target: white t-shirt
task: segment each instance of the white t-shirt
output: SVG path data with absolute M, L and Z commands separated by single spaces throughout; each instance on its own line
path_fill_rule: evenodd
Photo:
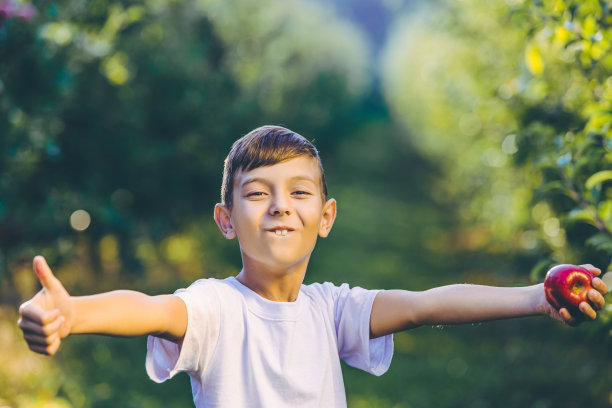
M 148 337 L 146 365 L 147 373 L 153 381 L 162 382 L 182 371 L 187 372 L 191 379 L 194 402 L 197 407 L 326 407 L 346 407 L 346 399 L 340 363 L 340 358 L 350 365 L 378 376 L 387 371 L 393 354 L 393 335 L 369 340 L 369 325 L 372 303 L 377 292 L 356 287 L 351 289 L 346 283 L 338 287 L 330 283 L 303 285 L 295 302 L 274 302 L 261 297 L 232 277 L 223 280 L 205 279 L 196 281 L 189 288 L 177 290 L 176 294 L 183 299 L 187 307 L 188 323 L 182 346 L 153 336 Z

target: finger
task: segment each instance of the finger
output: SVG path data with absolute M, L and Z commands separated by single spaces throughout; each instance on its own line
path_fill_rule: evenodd
M 56 353 L 58 349 L 60 344 L 60 340 L 57 340 L 53 343 L 47 346 L 35 344 L 29 345 L 30 350 L 31 350 L 40 354 L 47 355 L 52 355 Z
M 56 332 L 50 335 L 46 336 L 33 333 L 28 333 L 24 334 L 24 338 L 29 345 L 33 345 L 48 346 L 59 340 L 59 334 Z
M 601 274 L 601 270 L 591 264 L 582 264 L 580 266 L 586 269 L 591 272 L 594 276 L 597 276 Z
M 27 319 L 19 319 L 18 325 L 25 335 L 27 333 L 40 335 L 44 336 L 48 336 L 53 333 L 58 332 L 65 320 L 64 316 L 60 316 L 52 322 L 42 325 Z
M 54 276 L 45 259 L 45 258 L 39 255 L 39 256 L 34 257 L 33 263 L 33 267 L 36 274 L 40 282 L 45 289 L 51 290 L 55 288 L 59 284 L 60 284 L 56 277 Z
M 23 304 L 20 308 L 20 313 L 21 317 L 32 321 L 42 325 L 50 323 L 59 317 L 61 313 L 59 309 L 54 309 L 46 311 L 41 308 L 34 303 Z
M 579 309 L 587 320 L 595 320 L 597 316 L 597 315 L 594 309 L 586 302 L 581 302 L 579 306 Z
M 43 332 L 42 325 L 40 324 L 24 318 L 22 318 L 18 320 L 18 325 L 21 330 L 25 333 L 34 333 L 42 335 L 44 334 Z
M 571 325 L 575 320 L 573 316 L 569 313 L 568 309 L 564 308 L 562 308 L 558 310 L 559 314 L 562 318 L 565 323 Z
M 65 321 L 65 319 L 63 316 L 59 316 L 59 317 L 50 323 L 45 325 L 42 327 L 43 333 L 44 334 L 48 336 L 52 334 L 58 334 L 61 327 Z
M 609 290 L 606 284 L 602 279 L 598 278 L 594 278 L 591 282 L 592 287 L 597 290 L 597 291 L 603 295 L 607 294 Z
M 587 292 L 587 297 L 591 304 L 594 309 L 599 310 L 603 309 L 605 305 L 605 300 L 601 293 L 596 290 L 592 289 Z
M 47 349 L 48 346 L 37 345 L 33 344 L 34 345 L 28 345 L 30 349 L 31 350 L 37 353 L 45 355 L 49 355 L 49 351 Z
M 59 335 L 51 344 L 47 349 L 50 355 L 54 355 L 56 353 L 60 346 L 61 342 Z
M 31 346 L 36 345 L 43 346 L 48 346 L 47 337 L 32 333 L 25 333 L 23 337 L 30 347 Z

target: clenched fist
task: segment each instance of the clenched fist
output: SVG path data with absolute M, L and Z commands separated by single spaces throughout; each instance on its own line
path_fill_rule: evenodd
M 52 355 L 56 353 L 60 345 L 62 339 L 69 336 L 73 318 L 73 311 L 70 296 L 61 283 L 54 275 L 42 256 L 36 256 L 33 261 L 33 268 L 42 286 L 41 290 L 31 299 L 21 305 L 19 309 L 19 316 L 18 324 L 29 347 L 33 351 L 41 354 Z

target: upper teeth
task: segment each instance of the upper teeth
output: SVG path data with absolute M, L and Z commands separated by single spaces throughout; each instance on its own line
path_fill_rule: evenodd
M 287 235 L 288 231 L 285 229 L 282 230 L 278 229 L 276 230 L 275 231 L 276 235 L 277 235 L 281 236 L 280 235 L 284 236 Z

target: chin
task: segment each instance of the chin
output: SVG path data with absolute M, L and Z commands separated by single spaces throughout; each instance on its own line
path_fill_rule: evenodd
M 304 264 L 306 262 L 307 264 L 307 259 L 304 259 L 304 257 L 287 257 L 285 253 L 285 256 L 274 257 L 271 263 L 270 261 L 270 266 L 277 268 L 289 269 L 297 267 Z

